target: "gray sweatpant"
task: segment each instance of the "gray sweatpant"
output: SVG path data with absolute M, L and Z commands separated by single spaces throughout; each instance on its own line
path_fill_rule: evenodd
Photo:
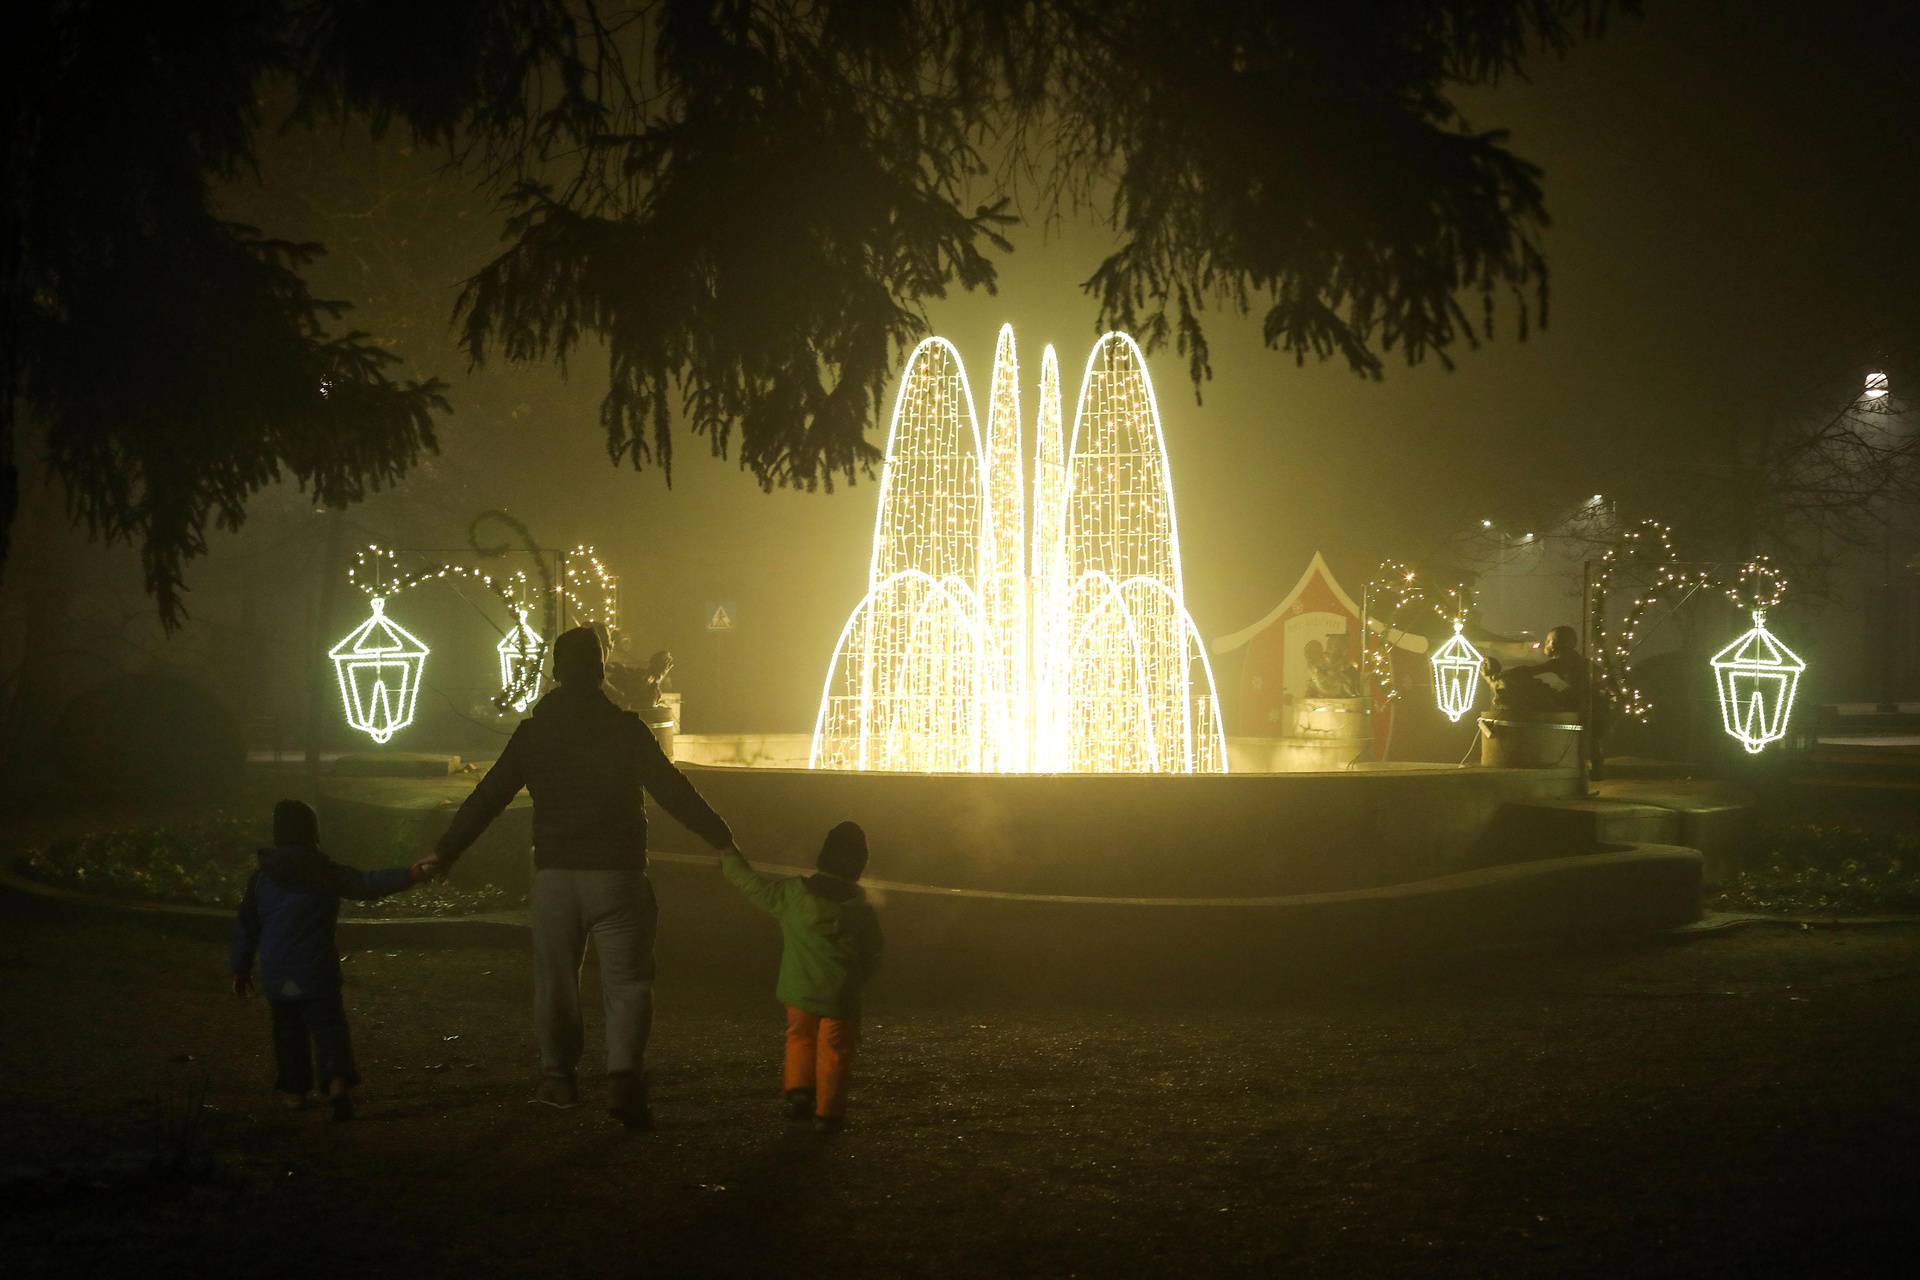
M 657 901 L 645 871 L 603 871 L 540 869 L 535 873 L 531 896 L 535 1017 L 543 1070 L 549 1077 L 572 1078 L 584 1047 L 578 983 L 588 939 L 591 935 L 600 965 L 609 1073 L 640 1070 L 651 1027 Z

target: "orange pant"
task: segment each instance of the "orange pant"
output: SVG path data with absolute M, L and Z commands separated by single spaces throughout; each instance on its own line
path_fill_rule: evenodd
M 852 1063 L 860 1038 L 859 1020 L 824 1017 L 789 1006 L 788 1010 L 783 1077 L 785 1090 L 816 1089 L 816 1115 L 836 1118 L 845 1115 Z

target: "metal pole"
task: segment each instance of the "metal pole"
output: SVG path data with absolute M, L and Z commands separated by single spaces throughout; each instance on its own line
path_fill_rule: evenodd
M 320 775 L 320 747 L 328 689 L 329 670 L 327 632 L 331 625 L 336 593 L 340 543 L 344 522 L 344 509 L 332 508 L 322 517 L 326 522 L 326 532 L 322 546 L 318 594 L 309 635 L 309 676 L 305 731 L 305 766 L 310 790 L 316 793 Z
M 1583 795 L 1590 794 L 1589 778 L 1591 771 L 1593 744 L 1590 740 L 1596 729 L 1594 712 L 1596 695 L 1593 653 L 1591 645 L 1592 631 L 1593 561 L 1586 557 L 1583 561 L 1581 645 L 1582 659 L 1588 666 L 1582 710 L 1582 726 L 1579 734 L 1580 744 L 1580 787 Z

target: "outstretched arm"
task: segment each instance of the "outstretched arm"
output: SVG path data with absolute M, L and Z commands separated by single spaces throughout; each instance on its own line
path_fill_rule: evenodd
M 649 793 L 677 820 L 717 850 L 732 845 L 733 838 L 728 825 L 700 794 L 689 779 L 667 757 L 650 730 L 636 719 L 634 723 L 641 781 Z
M 746 896 L 749 901 L 762 910 L 772 912 L 777 910 L 787 878 L 769 876 L 754 870 L 736 848 L 730 845 L 721 855 L 720 866 L 727 879 Z
M 401 892 L 426 877 L 428 863 L 424 860 L 411 866 L 364 872 L 352 867 L 332 863 L 331 870 L 335 891 L 340 897 L 361 901 L 371 901 Z
M 443 871 L 449 871 L 460 855 L 464 853 L 511 802 L 525 784 L 525 766 L 527 722 L 523 722 L 515 731 L 501 755 L 458 810 L 435 848 Z

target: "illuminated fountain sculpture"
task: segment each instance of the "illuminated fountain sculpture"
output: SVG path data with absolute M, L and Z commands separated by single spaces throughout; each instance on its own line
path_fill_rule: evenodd
M 1009 325 L 998 334 L 985 444 L 958 351 L 942 338 L 926 339 L 908 358 L 890 428 L 866 594 L 844 627 L 828 670 L 810 755 L 813 768 L 922 771 L 1225 772 L 1224 740 L 1213 679 L 1197 629 L 1185 609 L 1171 478 L 1151 383 L 1140 348 L 1125 334 L 1105 334 L 1088 359 L 1069 443 L 1063 450 L 1058 362 L 1050 346 L 1043 356 L 1034 458 L 1031 542 L 1027 530 L 1017 357 Z

